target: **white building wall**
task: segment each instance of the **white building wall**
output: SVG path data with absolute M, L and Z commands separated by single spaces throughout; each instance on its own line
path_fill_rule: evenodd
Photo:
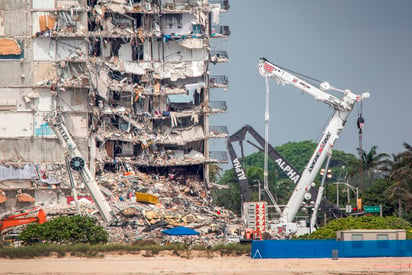
M 4 30 L 4 17 L 5 11 L 0 11 L 0 36 L 4 36 L 5 35 Z
M 33 40 L 33 60 L 36 61 L 54 61 L 56 58 L 56 41 L 49 38 L 38 38 Z
M 80 50 L 85 56 L 87 53 L 87 42 L 83 40 L 65 39 L 60 39 L 56 43 L 56 41 L 49 38 L 42 37 L 34 39 L 33 46 L 33 51 L 34 55 L 33 59 L 36 61 L 57 61 L 66 59 L 75 54 L 75 50 Z
M 32 0 L 32 8 L 35 9 L 42 9 L 40 10 L 46 9 L 44 10 L 50 9 L 54 9 L 55 7 L 55 0 Z
M 176 21 L 174 17 L 180 16 L 176 14 L 177 15 L 166 15 L 162 17 L 162 32 L 167 35 L 175 34 L 176 35 L 190 35 L 193 30 L 192 24 L 197 22 L 196 21 L 196 17 L 194 15 L 190 14 L 181 14 L 182 18 L 180 24 Z
M 15 10 L 11 10 L 9 11 L 5 11 L 4 14 L 4 35 L 9 36 L 22 36 L 26 34 L 27 32 L 27 22 L 28 12 L 26 11 Z
M 131 44 L 129 43 L 125 44 L 123 44 L 119 49 L 119 59 L 125 61 L 132 61 L 132 51 Z
M 29 137 L 33 136 L 33 113 L 27 113 L 5 112 L 0 112 L 0 121 L 2 121 L 0 128 L 0 138 L 12 138 L 25 137 Z

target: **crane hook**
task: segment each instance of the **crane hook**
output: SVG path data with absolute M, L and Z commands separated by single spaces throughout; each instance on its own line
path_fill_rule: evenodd
M 359 130 L 359 134 L 362 134 L 362 130 L 364 126 L 364 121 L 365 123 L 363 116 L 362 118 L 362 113 L 360 113 L 358 118 L 357 121 L 357 126 Z

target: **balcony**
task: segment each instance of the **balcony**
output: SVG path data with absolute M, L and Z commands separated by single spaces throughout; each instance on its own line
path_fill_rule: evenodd
M 209 154 L 209 158 L 207 161 L 207 162 L 212 163 L 227 163 L 228 161 L 228 155 L 226 151 L 210 151 Z
M 228 55 L 226 51 L 211 51 L 210 54 L 210 62 L 214 64 L 219 63 L 227 63 L 228 61 Z
M 211 110 L 208 111 L 211 113 L 221 113 L 226 111 L 227 109 L 226 101 L 210 101 L 209 104 L 209 106 Z
M 209 129 L 209 136 L 212 138 L 226 138 L 229 136 L 228 127 L 226 126 L 210 126 Z
M 178 11 L 181 12 L 185 12 L 190 13 L 193 8 L 197 6 L 196 1 L 192 0 L 180 0 L 176 1 L 170 0 L 162 0 L 161 3 L 162 12 L 169 13 Z
M 229 36 L 230 36 L 231 33 L 229 29 L 229 26 L 212 26 L 211 28 L 211 32 L 210 36 L 213 38 L 225 38 Z
M 228 11 L 230 7 L 229 2 L 229 0 L 209 0 L 209 4 L 219 4 L 220 6 L 220 12 L 226 12 Z
M 211 75 L 209 79 L 209 87 L 212 88 L 227 88 L 229 83 L 228 78 L 228 76 L 220 75 Z

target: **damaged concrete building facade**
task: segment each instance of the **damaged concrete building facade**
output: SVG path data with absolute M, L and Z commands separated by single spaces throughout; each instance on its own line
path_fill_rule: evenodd
M 211 74 L 211 67 L 228 61 L 227 52 L 211 47 L 210 40 L 226 38 L 230 34 L 229 27 L 219 25 L 219 14 L 230 8 L 227 0 L 0 0 L 0 89 L 2 96 L 0 100 L 0 115 L 2 123 L 0 129 L 1 159 L 0 172 L 0 213 L 33 205 L 64 202 L 70 194 L 71 184 L 65 159 L 67 147 L 57 136 L 49 122 L 57 117 L 63 122 L 90 170 L 97 180 L 106 173 L 140 172 L 164 177 L 197 179 L 207 186 L 209 182 L 209 165 L 228 161 L 226 152 L 212 152 L 209 143 L 210 139 L 228 137 L 228 130 L 224 125 L 209 125 L 209 116 L 227 111 L 225 102 L 211 100 L 212 94 L 228 86 L 227 76 Z M 80 189 L 85 187 L 74 172 L 75 181 Z

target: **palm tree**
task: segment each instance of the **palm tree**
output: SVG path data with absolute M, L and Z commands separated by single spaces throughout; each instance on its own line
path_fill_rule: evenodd
M 219 165 L 215 164 L 209 164 L 209 179 L 211 182 L 215 182 L 219 181 L 222 177 L 221 173 L 222 173 L 223 170 Z
M 259 182 L 259 184 L 262 184 L 262 188 L 263 188 L 264 178 L 264 173 L 262 168 L 253 166 L 252 167 L 248 167 L 246 170 L 246 175 L 248 179 L 249 183 L 249 186 L 255 182 Z M 259 193 L 257 197 L 255 196 L 256 192 L 251 192 L 252 198 L 252 200 L 257 200 L 257 198 L 259 197 Z
M 353 178 L 358 175 L 360 180 L 358 184 L 362 188 L 366 180 L 366 186 L 368 187 L 372 186 L 372 181 L 381 174 L 383 174 L 387 169 L 389 155 L 385 153 L 377 153 L 378 146 L 374 145 L 376 146 L 372 146 L 368 152 L 362 149 L 358 149 L 360 156 L 359 162 L 353 161 L 349 163 L 348 173 L 348 177 Z
M 388 198 L 390 200 L 398 203 L 399 215 L 401 218 L 402 214 L 402 203 L 406 211 L 409 211 L 412 207 L 412 189 L 409 183 L 412 179 L 412 146 L 407 143 L 403 143 L 406 150 L 405 151 L 393 156 L 392 168 L 389 177 L 389 179 L 392 183 L 385 191 L 384 193 Z

